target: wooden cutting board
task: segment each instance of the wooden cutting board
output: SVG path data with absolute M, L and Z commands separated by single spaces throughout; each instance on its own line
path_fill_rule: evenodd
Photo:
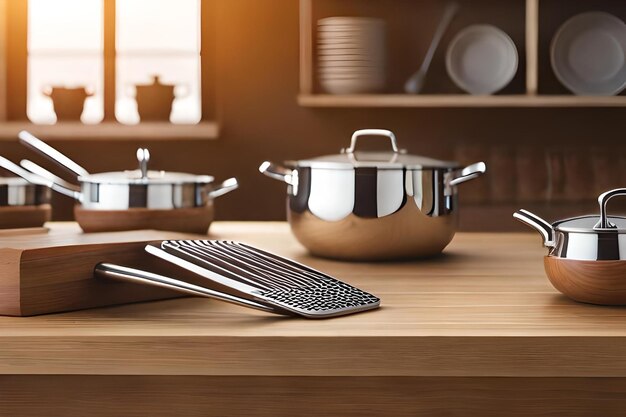
M 49 229 L 27 229 L 23 234 L 15 233 L 0 236 L 0 315 L 25 316 L 74 310 L 126 303 L 178 297 L 174 292 L 153 287 L 101 280 L 93 277 L 93 268 L 99 262 L 109 262 L 144 269 L 166 275 L 173 274 L 179 277 L 186 274 L 179 269 L 145 252 L 144 248 L 147 243 L 169 239 L 182 239 L 199 238 L 201 236 L 161 231 L 132 231 L 85 234 L 75 223 L 57 225 L 53 224 Z

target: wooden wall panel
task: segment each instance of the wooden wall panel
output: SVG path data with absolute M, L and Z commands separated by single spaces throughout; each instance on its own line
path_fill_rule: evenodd
M 382 416 L 404 417 L 427 416 L 536 417 L 561 415 L 570 417 L 595 416 L 622 416 L 626 401 L 626 380 L 622 378 L 402 378 L 398 377 L 334 378 L 209 377 L 135 376 L 131 377 L 109 376 L 0 376 L 0 414 L 13 417 L 82 417 L 86 415 L 93 417 L 115 416 L 136 417 L 142 416 L 161 417 L 179 416 L 200 417 L 244 416 L 248 417 L 281 416 L 367 417 Z
M 257 167 L 265 159 L 279 161 L 337 152 L 347 145 L 351 133 L 357 129 L 369 127 L 389 128 L 395 131 L 401 146 L 412 152 L 442 158 L 458 158 L 457 150 L 479 146 L 473 157 L 489 159 L 493 147 L 532 147 L 544 150 L 586 149 L 591 146 L 603 146 L 620 156 L 626 154 L 623 144 L 623 123 L 626 109 L 544 109 L 445 109 L 315 109 L 298 107 L 296 100 L 299 89 L 299 2 L 291 0 L 241 0 L 215 2 L 216 64 L 216 89 L 219 93 L 219 118 L 222 123 L 221 136 L 217 141 L 197 142 L 178 140 L 157 143 L 146 140 L 122 142 L 54 142 L 57 147 L 94 172 L 134 168 L 137 146 L 150 147 L 153 168 L 214 174 L 220 180 L 236 174 L 241 183 L 240 189 L 218 199 L 216 206 L 218 219 L 285 219 L 285 186 L 258 173 Z M 15 142 L 1 144 L 0 154 L 16 160 L 27 156 L 50 167 L 49 163 L 33 155 Z M 427 16 L 417 14 L 405 18 L 426 35 L 437 23 Z M 418 62 L 420 50 L 402 50 L 396 54 L 400 66 L 409 69 Z M 71 200 L 55 195 L 55 219 L 71 217 Z M 481 188 L 468 185 L 460 189 L 461 197 L 471 199 Z M 504 228 L 516 227 L 516 223 L 506 215 Z M 504 7 L 500 1 L 484 0 L 488 4 Z M 445 79 L 446 74 L 433 74 L 434 79 Z M 489 173 L 482 181 L 491 182 L 493 173 Z M 26 106 L 17 96 L 16 107 Z M 523 19 L 525 9 L 521 6 L 519 19 Z M 16 43 L 25 42 L 17 33 Z M 20 71 L 12 62 L 9 69 Z M 17 76 L 18 84 L 26 78 Z M 618 181 L 626 185 L 626 177 Z

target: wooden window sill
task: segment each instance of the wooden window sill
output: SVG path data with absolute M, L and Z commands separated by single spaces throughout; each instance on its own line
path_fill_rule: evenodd
M 0 140 L 16 140 L 19 130 L 27 130 L 36 135 L 40 136 L 47 141 L 52 140 L 134 140 L 138 139 L 157 140 L 171 140 L 175 139 L 194 140 L 209 140 L 216 139 L 219 134 L 219 125 L 215 122 L 205 121 L 194 125 L 174 124 L 167 122 L 146 122 L 135 125 L 126 125 L 113 122 L 104 122 L 97 124 L 83 124 L 79 122 L 63 122 L 52 125 L 40 125 L 27 122 L 0 122 Z

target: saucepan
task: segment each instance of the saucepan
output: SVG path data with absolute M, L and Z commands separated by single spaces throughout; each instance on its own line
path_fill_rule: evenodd
M 457 227 L 458 218 L 457 185 L 478 177 L 486 171 L 485 163 L 479 162 L 462 168 L 456 163 L 408 154 L 398 148 L 396 137 L 391 131 L 380 129 L 362 129 L 352 135 L 350 147 L 338 154 L 287 162 L 285 168 L 266 161 L 259 168 L 262 173 L 288 184 L 287 210 L 289 223 L 295 236 L 312 254 L 335 259 L 364 261 L 427 257 L 439 254 L 453 238 Z M 363 135 L 384 138 L 390 145 L 391 150 L 379 152 L 357 150 L 358 141 Z
M 139 168 L 134 170 L 91 174 L 78 164 L 26 131 L 21 131 L 19 137 L 21 142 L 49 158 L 76 175 L 79 187 L 62 180 L 31 161 L 23 160 L 21 165 L 41 180 L 45 178 L 45 183 L 57 191 L 73 198 L 78 202 L 74 210 L 76 219 L 85 232 L 143 229 L 147 228 L 195 233 L 202 233 L 206 232 L 214 216 L 213 199 L 238 188 L 237 180 L 233 177 L 216 186 L 213 176 L 149 170 L 148 166 L 150 155 L 148 149 L 140 148 L 137 152 Z
M 599 195 L 599 215 L 588 215 L 556 221 L 551 224 L 536 215 L 525 210 L 519 210 L 512 216 L 539 232 L 543 239 L 543 245 L 549 249 L 549 253 L 544 259 L 545 272 L 554 287 L 567 296 L 577 301 L 596 304 L 611 305 L 626 305 L 626 217 L 607 216 L 607 204 L 612 197 L 626 195 L 626 188 L 618 188 Z
M 42 226 L 45 222 L 50 220 L 51 215 L 50 196 L 50 190 L 46 185 L 39 183 L 32 183 L 19 177 L 0 177 L 0 229 L 14 228 L 35 227 Z M 12 164 L 4 158 L 0 157 L 0 166 L 1 168 Z

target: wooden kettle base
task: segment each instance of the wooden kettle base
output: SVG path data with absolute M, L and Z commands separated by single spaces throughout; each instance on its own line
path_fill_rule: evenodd
M 77 205 L 74 209 L 75 218 L 84 232 L 98 232 L 121 231 L 148 229 L 186 233 L 202 234 L 206 233 L 214 217 L 214 208 L 211 204 L 204 207 L 164 210 L 160 210 L 140 208 L 133 208 L 125 210 L 89 210 Z
M 51 207 L 48 203 L 43 205 L 31 206 L 8 206 L 0 207 L 0 229 L 29 228 L 42 226 L 45 222 L 50 221 L 51 215 Z
M 590 261 L 566 259 L 550 256 L 545 256 L 544 261 L 545 270 L 553 286 L 565 295 L 574 300 L 587 303 L 606 305 L 626 305 L 626 261 L 622 260 L 610 261 Z

